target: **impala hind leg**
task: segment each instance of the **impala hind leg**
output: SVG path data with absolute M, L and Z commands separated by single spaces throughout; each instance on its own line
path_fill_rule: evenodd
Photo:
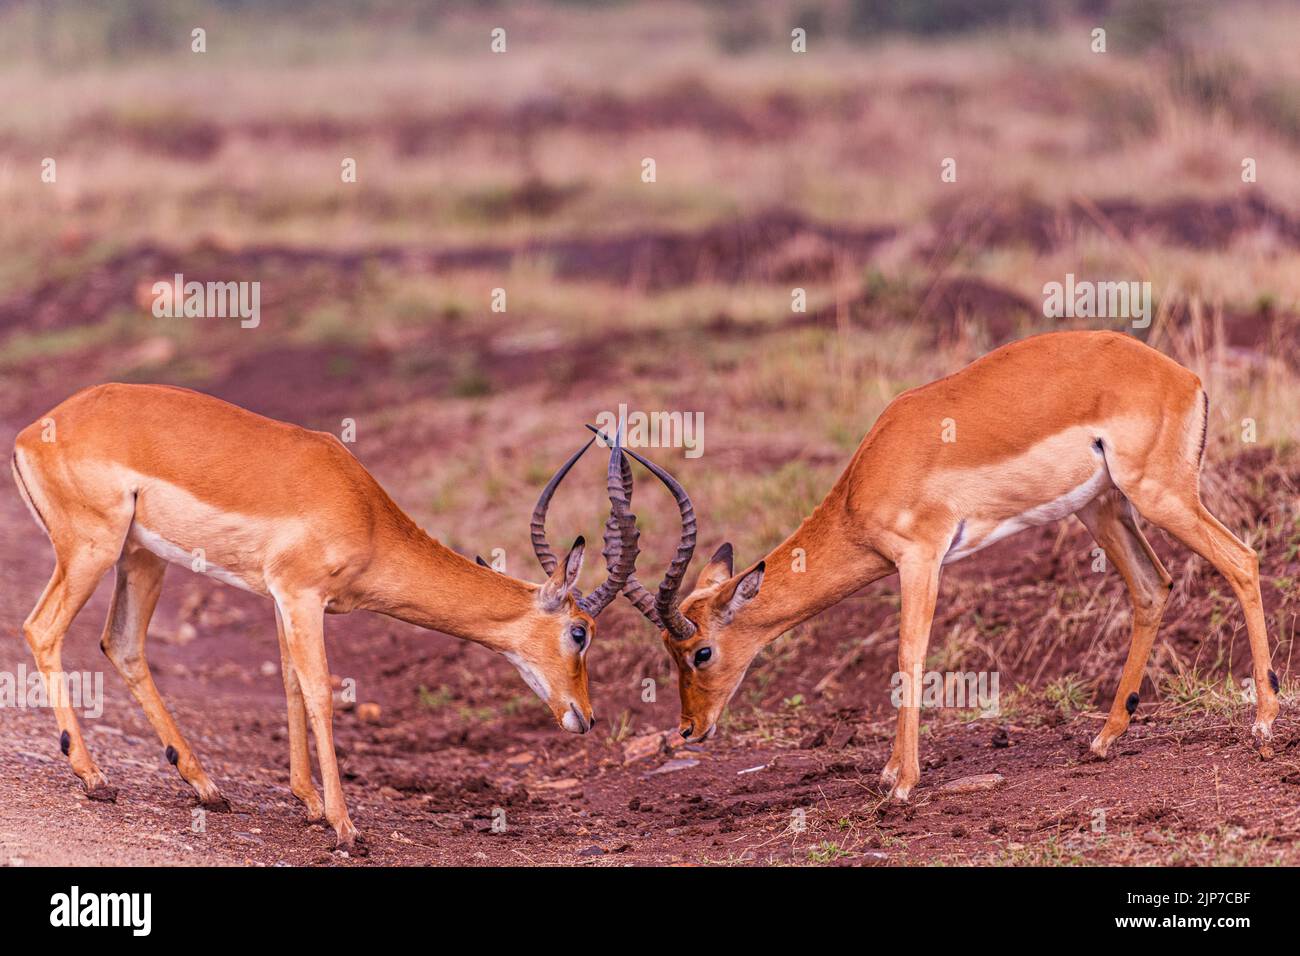
M 114 801 L 117 795 L 95 763 L 86 746 L 69 698 L 61 657 L 62 642 L 72 621 L 84 605 L 116 558 L 116 552 L 84 544 L 63 554 L 56 553 L 56 565 L 51 578 L 35 607 L 23 625 L 23 633 L 32 651 L 52 704 L 59 730 L 59 747 L 68 758 L 73 770 L 82 781 L 88 797 L 95 800 Z
M 290 791 L 307 807 L 306 821 L 315 822 L 325 818 L 325 807 L 313 782 L 312 775 L 307 726 L 307 711 L 299 679 L 288 648 L 283 621 L 277 605 L 276 612 L 276 623 L 282 666 L 282 675 L 286 693 L 290 755 Z
M 1214 566 L 1227 580 L 1244 611 L 1252 659 L 1252 672 L 1256 701 L 1256 718 L 1253 731 L 1265 756 L 1271 755 L 1267 742 L 1271 737 L 1271 726 L 1279 711 L 1277 679 L 1271 665 L 1259 579 L 1259 562 L 1256 553 L 1232 534 L 1204 507 L 1194 486 L 1183 494 L 1144 485 L 1131 499 L 1141 514 L 1171 534 Z
M 141 707 L 165 748 L 166 758 L 176 767 L 183 779 L 193 787 L 202 805 L 207 809 L 220 812 L 229 810 L 229 805 L 205 771 L 166 706 L 154 682 L 145 653 L 148 627 L 160 594 L 167 563 L 146 549 L 128 542 L 117 564 L 116 585 L 101 642 L 101 648 L 117 670 Z
M 937 597 L 941 560 L 935 557 L 905 559 L 899 562 L 901 605 L 900 637 L 898 657 L 904 692 L 899 711 L 896 735 L 891 756 L 881 775 L 881 783 L 890 789 L 890 797 L 897 802 L 906 802 L 920 777 L 919 748 L 919 723 L 923 670 Z
M 1139 528 L 1128 500 L 1117 490 L 1110 490 L 1099 496 L 1076 513 L 1124 579 L 1131 599 L 1133 617 L 1129 651 L 1109 715 L 1101 731 L 1092 742 L 1091 751 L 1104 758 L 1111 743 L 1125 732 L 1139 701 L 1138 692 L 1155 637 L 1165 610 L 1172 581 Z
M 350 820 L 343 794 L 332 734 L 332 691 L 324 641 L 323 622 L 324 611 L 320 603 L 306 600 L 290 601 L 276 595 L 276 601 L 283 625 L 285 643 L 302 692 L 306 710 L 316 742 L 317 754 L 324 791 L 325 817 L 336 832 L 338 849 L 352 850 L 358 838 L 357 829 Z

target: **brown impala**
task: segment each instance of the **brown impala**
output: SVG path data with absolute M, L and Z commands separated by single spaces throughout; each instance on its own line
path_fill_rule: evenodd
M 509 658 L 566 731 L 584 733 L 593 725 L 585 660 L 599 614 L 622 590 L 634 566 L 637 538 L 616 451 L 611 451 L 607 484 L 612 508 L 604 539 L 608 578 L 585 598 L 575 588 L 585 550 L 581 537 L 560 563 L 545 540 L 544 519 L 551 495 L 591 441 L 568 459 L 544 489 L 532 519 L 532 543 L 548 579 L 540 586 L 495 572 L 448 549 L 416 526 L 336 437 L 272 420 L 203 394 L 167 386 L 110 384 L 79 392 L 19 434 L 11 464 L 20 493 L 53 545 L 56 568 L 22 629 L 48 686 L 58 690 L 62 682 L 61 645 L 69 625 L 109 568 L 117 565 L 117 582 L 101 643 L 166 746 L 166 755 L 208 808 L 225 809 L 225 801 L 196 758 L 155 688 L 143 647 L 168 561 L 193 565 L 225 583 L 274 599 L 288 710 L 291 788 L 312 819 L 327 818 L 345 849 L 358 835 L 345 806 L 332 739 L 332 695 L 323 634 L 323 614 L 367 609 L 482 644 Z M 116 794 L 90 756 L 65 693 L 54 698 L 62 749 L 92 798 L 112 800 Z M 323 805 L 312 781 L 307 733 L 311 721 L 325 796 Z
M 942 567 L 1023 529 L 1076 515 L 1090 531 L 1127 583 L 1133 607 L 1131 646 L 1108 719 L 1090 747 L 1100 757 L 1125 730 L 1138 703 L 1139 686 L 1172 582 L 1136 523 L 1138 514 L 1164 529 L 1223 573 L 1245 611 L 1258 704 L 1253 731 L 1264 754 L 1278 710 L 1277 679 L 1270 667 L 1256 556 L 1202 505 L 1197 488 L 1207 426 L 1208 398 L 1197 376 L 1154 349 L 1119 333 L 1076 331 L 1040 335 L 999 348 L 951 376 L 902 394 L 885 409 L 826 498 L 792 535 L 756 565 L 734 575 L 731 546 L 724 544 L 703 569 L 687 597 L 675 600 L 695 545 L 695 517 L 689 498 L 672 476 L 629 451 L 668 486 L 679 503 L 683 525 L 682 543 L 654 599 L 632 576 L 625 593 L 658 628 L 679 672 L 682 737 L 707 738 L 757 652 L 779 635 L 873 581 L 897 571 L 902 595 L 898 668 L 906 687 L 893 750 L 880 778 L 895 799 L 906 800 L 919 778 L 918 729 L 921 680 Z

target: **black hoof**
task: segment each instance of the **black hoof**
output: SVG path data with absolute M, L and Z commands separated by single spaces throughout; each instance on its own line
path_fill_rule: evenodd
M 200 800 L 200 804 L 206 811 L 218 813 L 227 813 L 231 812 L 231 806 L 224 796 L 219 795 L 215 799 L 207 800 Z
M 86 795 L 88 799 L 98 802 L 115 803 L 117 796 L 117 789 L 108 785 L 101 785 L 96 787 L 86 789 Z
M 337 842 L 333 852 L 347 852 L 350 857 L 367 857 L 369 854 L 369 847 L 358 833 L 350 843 L 345 844 L 341 842 Z

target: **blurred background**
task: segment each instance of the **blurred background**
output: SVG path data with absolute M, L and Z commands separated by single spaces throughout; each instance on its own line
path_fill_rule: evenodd
M 1300 24 L 1293 3 L 1144 0 L 843 0 L 839 2 L 404 2 L 400 0 L 132 0 L 112 3 L 0 0 L 0 436 L 8 437 L 78 387 L 108 380 L 166 382 L 201 389 L 267 414 L 338 434 L 345 417 L 357 422 L 356 454 L 429 532 L 468 554 L 503 548 L 510 573 L 539 579 L 527 542 L 527 514 L 542 483 L 600 411 L 630 408 L 705 413 L 705 455 L 688 461 L 677 448 L 654 453 L 689 487 L 701 518 L 701 552 L 733 539 L 745 565 L 790 533 L 831 486 L 879 412 L 899 391 L 949 373 L 1002 342 L 1055 327 L 1126 327 L 1127 321 L 1044 319 L 1043 284 L 1066 278 L 1152 282 L 1155 318 L 1139 335 L 1201 374 L 1212 397 L 1205 498 L 1226 523 L 1263 552 L 1274 655 L 1287 671 L 1296 619 L 1300 294 Z M 1074 522 L 1007 542 L 947 577 L 931 662 L 950 668 L 995 669 L 1049 709 L 1107 703 L 1124 652 L 1128 607 L 1116 576 L 1098 593 L 1089 540 Z M 800 706 L 885 701 L 897 618 L 896 585 L 886 582 L 781 640 L 761 658 L 733 706 L 733 729 L 802 735 Z M 1149 672 L 1169 701 L 1223 705 L 1226 674 L 1247 671 L 1243 621 L 1221 580 L 1156 534 L 1179 587 Z M 615 701 L 612 740 L 675 721 L 671 668 L 645 624 L 629 610 L 615 612 L 593 657 L 598 698 Z M 180 272 L 189 280 L 260 281 L 262 322 L 153 318 L 151 284 Z M 454 678 L 404 675 L 396 696 L 427 680 L 434 695 L 401 706 L 461 705 L 490 724 L 520 687 L 504 665 Z M 599 467 L 573 476 L 550 513 L 553 542 L 596 534 L 606 512 Z M 657 581 L 678 534 L 670 499 L 638 469 L 643 579 Z M 34 526 L 14 538 L 33 556 L 11 561 L 13 629 L 47 573 Z M 180 633 L 210 598 L 204 581 L 184 600 L 165 597 L 158 628 Z M 666 688 L 657 709 L 636 697 L 643 674 Z M 793 29 L 806 30 L 806 53 L 791 52 Z M 506 312 L 491 311 L 493 289 L 506 290 Z M 794 289 L 806 290 L 807 311 L 792 311 Z

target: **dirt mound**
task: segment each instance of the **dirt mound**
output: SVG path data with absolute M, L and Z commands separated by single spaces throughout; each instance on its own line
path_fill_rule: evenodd
M 178 110 L 134 116 L 100 110 L 80 118 L 61 137 L 68 145 L 102 150 L 105 143 L 118 143 L 139 151 L 191 162 L 211 161 L 229 142 L 282 143 L 298 147 L 331 148 L 371 140 L 387 144 L 397 156 L 416 157 L 438 153 L 449 142 L 461 144 L 472 137 L 526 141 L 538 136 L 567 130 L 594 136 L 624 136 L 640 131 L 675 129 L 700 130 L 711 136 L 754 141 L 792 136 L 809 117 L 811 107 L 796 95 L 776 91 L 740 103 L 724 97 L 706 83 L 687 78 L 638 95 L 573 90 L 541 94 L 504 106 L 481 102 L 442 112 L 403 109 L 371 118 L 312 115 L 221 122 Z M 838 111 L 846 121 L 861 112 L 862 100 L 844 97 Z
M 793 212 L 775 211 L 757 217 L 715 225 L 694 231 L 664 231 L 540 240 L 511 246 L 483 245 L 452 248 L 424 247 L 374 247 L 350 250 L 260 245 L 235 250 L 204 243 L 186 251 L 147 243 L 128 248 L 70 278 L 51 278 L 0 302 L 0 332 L 19 325 L 28 330 L 41 330 L 94 323 L 118 308 L 148 312 L 151 283 L 183 273 L 187 281 L 226 281 L 258 278 L 268 293 L 300 303 L 348 294 L 363 279 L 366 267 L 375 263 L 409 271 L 435 273 L 454 270 L 504 270 L 519 258 L 548 261 L 560 278 L 601 281 L 653 290 L 706 282 L 772 281 L 790 276 L 792 256 L 809 263 L 815 277 L 839 266 L 861 266 L 878 244 L 894 235 L 892 228 L 838 226 L 815 222 Z
M 943 200 L 931 210 L 931 223 L 941 235 L 959 234 L 969 236 L 986 246 L 1025 245 L 1044 253 L 1074 241 L 1084 231 L 1129 239 L 1145 234 L 1166 245 L 1205 249 L 1224 248 L 1239 236 L 1260 231 L 1272 231 L 1287 247 L 1300 247 L 1300 218 L 1255 192 L 1220 199 L 1178 198 L 1145 204 L 1132 199 L 1078 199 L 1058 207 L 1030 198 L 1004 198 L 991 203 L 983 198 L 962 197 Z

